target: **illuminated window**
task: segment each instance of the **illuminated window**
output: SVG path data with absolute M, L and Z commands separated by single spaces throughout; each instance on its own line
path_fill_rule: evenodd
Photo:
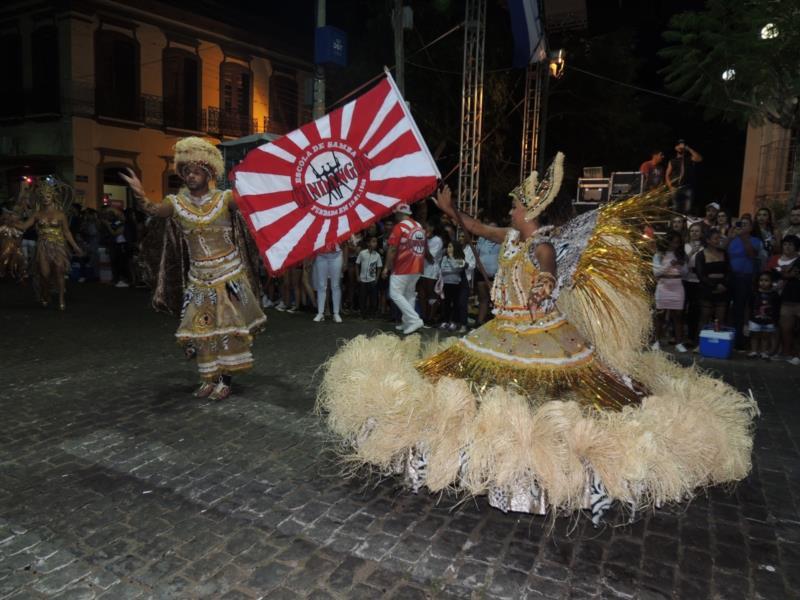
M 173 47 L 165 49 L 163 55 L 163 85 L 164 115 L 165 125 L 182 129 L 197 130 L 199 126 L 200 104 L 200 62 L 197 56 L 185 50 Z
M 298 88 L 297 83 L 293 75 L 275 70 L 271 76 L 269 93 L 270 99 L 270 121 L 271 127 L 275 133 L 286 133 L 298 128 Z

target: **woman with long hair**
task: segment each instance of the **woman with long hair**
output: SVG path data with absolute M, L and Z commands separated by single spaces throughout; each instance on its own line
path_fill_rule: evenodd
M 703 250 L 695 256 L 695 269 L 699 282 L 699 291 L 701 306 L 701 314 L 700 323 L 701 327 L 713 321 L 721 324 L 725 323 L 726 315 L 730 297 L 728 286 L 728 281 L 730 270 L 727 256 L 725 251 L 721 232 L 713 229 L 708 232 L 703 242 Z
M 685 300 L 685 294 L 682 279 L 688 270 L 688 261 L 680 232 L 673 229 L 666 234 L 662 247 L 653 257 L 653 271 L 657 281 L 655 296 L 656 305 L 655 338 L 653 349 L 659 349 L 661 340 L 667 320 L 672 323 L 676 351 L 683 353 L 688 351 L 684 344 L 685 337 L 683 311 Z
M 780 252 L 781 250 L 780 236 L 772 221 L 772 213 L 770 209 L 766 207 L 761 207 L 756 213 L 753 231 L 753 235 L 760 238 L 762 241 L 764 250 L 768 257 Z
M 39 185 L 40 207 L 29 219 L 17 225 L 18 229 L 24 231 L 35 225 L 38 236 L 34 259 L 33 278 L 34 288 L 43 307 L 48 306 L 52 289 L 55 288 L 58 294 L 60 310 L 65 310 L 65 276 L 70 268 L 69 245 L 77 256 L 83 256 L 83 252 L 75 241 L 69 229 L 67 218 L 62 210 L 56 204 L 56 188 L 46 183 Z
M 670 225 L 669 230 L 678 233 L 683 244 L 684 243 L 688 242 L 689 237 L 688 233 L 687 220 L 684 216 L 680 215 L 674 215 L 670 221 Z
M 697 255 L 703 250 L 703 222 L 695 222 L 689 228 L 689 240 L 685 243 L 684 247 L 687 258 L 688 269 L 683 279 L 686 301 L 686 314 L 687 336 L 691 344 L 698 344 L 699 322 L 701 310 L 700 302 L 699 279 L 695 271 Z
M 441 274 L 444 290 L 444 299 L 442 303 L 442 322 L 440 328 L 454 332 L 460 328 L 463 334 L 466 330 L 466 321 L 461 321 L 461 310 L 459 310 L 459 301 L 463 282 L 465 278 L 466 264 L 464 249 L 460 242 L 455 240 L 447 243 L 445 255 L 441 258 Z

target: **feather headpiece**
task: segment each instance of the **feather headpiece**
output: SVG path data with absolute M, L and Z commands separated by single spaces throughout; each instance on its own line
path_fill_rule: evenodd
M 186 166 L 198 166 L 205 170 L 212 179 L 216 179 L 224 173 L 224 166 L 222 154 L 216 147 L 204 139 L 199 137 L 188 137 L 179 140 L 174 147 L 175 154 L 174 159 L 177 171 L 180 175 Z
M 537 217 L 551 204 L 558 194 L 563 178 L 563 164 L 564 156 L 563 152 L 558 152 L 547 170 L 543 179 L 539 183 L 538 174 L 535 170 L 524 180 L 522 184 L 511 191 L 509 195 L 523 204 L 526 208 L 526 220 L 531 221 Z

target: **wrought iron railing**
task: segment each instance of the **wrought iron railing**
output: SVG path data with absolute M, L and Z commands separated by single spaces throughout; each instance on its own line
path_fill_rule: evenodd
M 251 115 L 212 106 L 197 111 L 169 105 L 162 96 L 147 94 L 140 94 L 138 102 L 127 101 L 121 105 L 116 104 L 109 97 L 97 94 L 95 86 L 77 81 L 71 81 L 62 89 L 59 112 L 63 115 L 90 117 L 101 117 L 123 119 L 141 124 L 146 127 L 161 129 L 165 127 L 204 132 L 213 137 L 240 137 L 257 133 L 272 133 L 282 135 L 288 133 L 291 127 L 284 123 L 265 116 L 255 120 Z
M 210 106 L 202 111 L 201 126 L 202 130 L 210 134 L 214 134 L 220 137 L 226 136 L 231 137 L 240 137 L 252 134 L 258 132 L 258 121 L 247 114 L 240 113 L 236 111 L 221 109 L 217 107 Z

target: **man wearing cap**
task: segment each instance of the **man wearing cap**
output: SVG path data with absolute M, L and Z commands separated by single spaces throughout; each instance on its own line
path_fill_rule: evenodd
M 691 214 L 694 191 L 696 165 L 702 161 L 703 157 L 695 150 L 687 145 L 684 139 L 679 139 L 675 147 L 676 156 L 668 162 L 666 174 L 666 183 L 673 195 L 673 210 L 685 214 Z
M 717 227 L 717 219 L 720 209 L 720 205 L 714 201 L 705 205 L 705 216 L 702 222 L 704 233 L 714 228 Z
M 404 203 L 397 206 L 395 210 L 397 221 L 388 240 L 388 250 L 382 275 L 384 279 L 391 273 L 389 280 L 389 295 L 402 314 L 401 324 L 397 327 L 405 334 L 410 334 L 423 327 L 423 321 L 415 310 L 416 286 L 424 267 L 424 257 L 427 243 L 425 231 L 419 223 L 413 219 L 410 206 Z

